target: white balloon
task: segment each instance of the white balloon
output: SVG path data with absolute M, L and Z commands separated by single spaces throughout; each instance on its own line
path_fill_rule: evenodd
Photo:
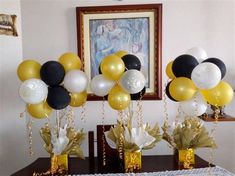
M 207 108 L 207 104 L 205 100 L 204 100 L 202 95 L 198 92 L 192 99 L 185 101 L 180 102 L 181 107 L 184 113 L 191 117 L 198 116 L 199 116 L 205 113 Z
M 144 88 L 146 81 L 144 76 L 141 72 L 137 70 L 132 69 L 127 71 L 126 71 L 123 75 L 120 80 L 120 84 L 122 88 L 126 91 L 131 94 L 134 94 L 139 92 Z
M 72 70 L 68 72 L 67 72 L 64 79 L 64 86 L 69 92 L 74 93 L 80 93 L 84 91 L 87 87 L 88 81 L 86 74 L 82 71 L 78 70 Z
M 205 63 L 201 63 L 194 68 L 192 72 L 191 77 L 192 80 L 199 89 L 209 89 L 213 88 L 220 82 L 221 78 L 221 72 L 219 68 L 219 67 L 212 63 L 206 62 Z
M 108 80 L 101 74 L 96 76 L 92 79 L 90 86 L 91 88 L 91 90 L 94 94 L 98 96 L 102 96 L 102 97 L 107 95 L 111 89 L 115 84 L 115 82 L 111 80 Z
M 199 62 L 201 62 L 206 59 L 207 59 L 207 54 L 205 50 L 203 48 L 199 47 L 192 47 L 194 48 L 190 48 L 190 49 L 186 51 L 186 55 L 187 54 L 194 56 Z
M 47 98 L 48 90 L 47 86 L 42 80 L 33 78 L 31 79 L 29 79 L 23 82 L 20 87 L 19 92 L 20 97 L 24 100 L 23 101 L 29 104 L 37 104 L 43 101 Z

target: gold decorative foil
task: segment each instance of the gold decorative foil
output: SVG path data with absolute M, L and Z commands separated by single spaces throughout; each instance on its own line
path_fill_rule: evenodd
M 61 155 L 52 155 L 51 158 L 51 172 L 54 173 L 62 173 L 68 171 L 68 156 L 67 154 L 63 154 Z
M 193 168 L 193 166 L 195 163 L 195 158 L 194 149 L 190 148 L 191 149 L 182 150 L 178 150 L 178 163 L 181 167 L 182 166 L 184 167 L 182 168 L 189 169 Z
M 132 152 L 126 151 L 124 153 L 124 164 L 125 172 L 137 172 L 141 170 L 142 162 L 141 155 L 141 151 L 136 151 Z

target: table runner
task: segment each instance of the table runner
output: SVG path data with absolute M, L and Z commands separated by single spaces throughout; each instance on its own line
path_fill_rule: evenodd
M 210 167 L 197 169 L 187 170 L 168 171 L 160 172 L 152 172 L 146 173 L 148 172 L 142 173 L 125 173 L 107 174 L 91 174 L 94 176 L 235 176 L 235 174 L 232 173 L 220 167 L 216 166 L 217 167 Z M 87 174 L 85 175 L 67 175 L 70 176 L 88 176 Z M 90 174 L 89 176 L 91 176 Z

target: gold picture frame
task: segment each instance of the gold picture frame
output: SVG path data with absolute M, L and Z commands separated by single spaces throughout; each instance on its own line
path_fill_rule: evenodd
M 130 53 L 135 55 L 140 58 L 143 69 L 143 71 L 147 81 L 146 86 L 146 93 L 143 98 L 145 100 L 158 100 L 162 99 L 162 70 L 161 66 L 162 48 L 162 4 L 142 4 L 140 5 L 129 5 L 113 6 L 79 7 L 76 8 L 77 16 L 77 34 L 78 54 L 83 62 L 84 64 L 83 69 L 88 76 L 89 82 L 95 75 L 99 74 L 99 63 L 102 58 L 119 50 L 126 50 Z M 97 97 L 88 90 L 88 100 L 102 100 L 102 97 Z

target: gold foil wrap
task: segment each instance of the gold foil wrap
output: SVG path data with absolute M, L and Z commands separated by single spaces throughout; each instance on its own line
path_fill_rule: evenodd
M 136 151 L 132 152 L 126 151 L 124 153 L 124 164 L 125 172 L 137 172 L 141 170 L 142 162 L 141 155 L 141 151 Z
M 193 167 L 195 163 L 195 156 L 194 149 L 190 148 L 191 149 L 182 150 L 178 150 L 178 162 L 179 166 L 183 167 L 185 169 L 189 169 L 193 168 Z
M 60 155 L 52 155 L 51 158 L 51 172 L 54 173 L 63 173 L 67 171 L 68 171 L 68 156 L 67 154 L 64 154 Z

